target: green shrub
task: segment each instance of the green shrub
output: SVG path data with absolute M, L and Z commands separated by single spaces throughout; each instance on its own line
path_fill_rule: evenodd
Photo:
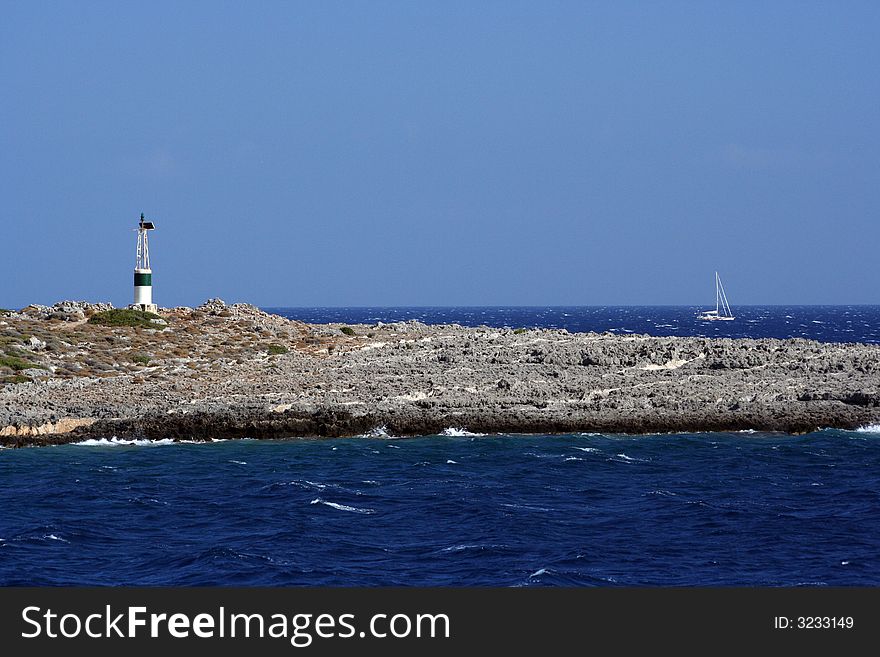
M 524 328 L 518 328 L 513 331 L 514 334 L 522 334 L 526 332 L 527 332 L 528 329 Z
M 2 308 L 0 308 L 0 316 L 8 316 L 12 314 L 12 311 L 8 309 Z
M 271 355 L 282 355 L 288 353 L 288 348 L 282 345 L 276 344 L 270 344 L 267 348 L 268 353 Z
M 149 320 L 156 319 L 161 319 L 157 314 L 137 310 L 129 309 L 113 309 L 106 311 L 97 313 L 91 316 L 87 323 L 106 326 L 119 327 L 124 326 L 150 328 L 162 328 Z
M 150 361 L 150 357 L 146 355 L 142 354 L 136 354 L 131 357 L 132 362 L 144 365 L 148 365 Z
M 0 378 L 0 383 L 10 384 L 14 384 L 30 382 L 32 380 L 28 377 L 23 375 L 18 374 L 16 375 Z
M 0 355 L 0 367 L 8 367 L 17 372 L 18 371 L 35 368 L 44 369 L 46 368 L 44 366 L 32 363 L 16 356 Z
M 344 326 L 340 328 L 340 331 L 344 334 L 348 336 L 352 336 L 356 335 L 356 333 L 354 329 L 348 326 Z

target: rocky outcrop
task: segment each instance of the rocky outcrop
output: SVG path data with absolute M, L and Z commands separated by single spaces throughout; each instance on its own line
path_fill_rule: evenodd
M 851 428 L 880 421 L 880 345 L 825 344 L 804 340 L 747 340 L 575 334 L 562 330 L 517 330 L 426 325 L 415 322 L 367 325 L 307 325 L 266 313 L 253 306 L 214 299 L 196 308 L 162 309 L 166 328 L 117 328 L 51 321 L 50 315 L 27 313 L 4 318 L 0 347 L 26 356 L 37 369 L 0 372 L 0 427 L 16 427 L 0 435 L 0 444 L 42 444 L 100 437 L 204 439 L 230 437 L 344 436 L 362 434 L 382 424 L 394 435 L 432 434 L 453 426 L 480 432 L 626 432 L 711 431 L 747 429 L 802 432 L 825 426 Z M 85 418 L 80 425 L 58 424 L 63 418 Z
M 113 305 L 109 303 L 93 303 L 85 301 L 66 301 L 56 302 L 53 306 L 46 306 L 35 304 L 27 306 L 20 311 L 21 315 L 36 319 L 52 319 L 64 321 L 77 321 L 82 320 L 95 313 L 113 309 Z

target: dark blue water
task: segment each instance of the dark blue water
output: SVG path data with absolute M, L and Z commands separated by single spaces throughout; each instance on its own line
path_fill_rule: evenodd
M 626 437 L 596 435 L 463 437 L 441 436 L 394 440 L 375 438 L 133 446 L 83 445 L 0 451 L 0 584 L 363 585 L 880 585 L 880 433 L 825 431 L 809 435 L 715 434 Z
M 564 328 L 572 332 L 604 332 L 649 334 L 659 336 L 684 336 L 750 338 L 804 338 L 827 342 L 851 342 L 880 343 L 880 306 L 742 306 L 734 308 L 736 321 L 701 321 L 695 317 L 707 307 L 673 306 L 539 307 L 409 307 L 387 308 L 266 308 L 267 311 L 308 322 L 371 323 L 416 320 L 431 324 L 457 323 L 465 326 L 526 327 Z

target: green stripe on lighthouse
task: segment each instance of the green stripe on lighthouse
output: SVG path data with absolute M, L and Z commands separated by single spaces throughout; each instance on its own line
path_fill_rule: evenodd
M 134 272 L 134 284 L 136 287 L 143 286 L 151 286 L 152 282 L 151 281 L 152 273 L 144 273 Z

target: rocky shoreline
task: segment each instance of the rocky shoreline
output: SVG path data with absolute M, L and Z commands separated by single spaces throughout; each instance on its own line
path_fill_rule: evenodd
M 568 332 L 564 330 L 469 328 L 453 325 L 429 326 L 416 322 L 368 325 L 309 325 L 268 314 L 252 306 L 212 300 L 199 307 L 162 309 L 160 318 L 138 326 L 105 326 L 88 321 L 112 306 L 65 301 L 51 307 L 34 306 L 0 315 L 0 446 L 15 447 L 76 442 L 91 438 L 202 440 L 235 438 L 334 437 L 366 434 L 380 426 L 395 436 L 436 434 L 452 426 L 479 433 L 536 433 L 591 432 L 635 433 L 761 430 L 801 433 L 822 427 L 853 428 L 880 421 L 880 345 L 826 344 L 804 340 L 675 338 Z

